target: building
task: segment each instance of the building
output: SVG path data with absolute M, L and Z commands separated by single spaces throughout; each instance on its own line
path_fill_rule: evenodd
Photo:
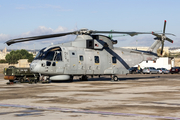
M 5 60 L 6 55 L 10 52 L 7 52 L 7 48 L 5 47 L 6 48 L 1 51 L 0 52 L 0 60 Z

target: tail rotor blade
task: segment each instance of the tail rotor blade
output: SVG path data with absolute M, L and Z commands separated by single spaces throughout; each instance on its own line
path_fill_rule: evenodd
M 166 37 L 166 40 L 172 43 L 173 43 L 173 40 L 169 39 L 171 38 Z
M 164 35 L 165 35 L 166 23 L 166 19 L 164 22 L 163 34 Z
M 164 45 L 164 41 L 162 41 L 161 53 L 162 56 Z

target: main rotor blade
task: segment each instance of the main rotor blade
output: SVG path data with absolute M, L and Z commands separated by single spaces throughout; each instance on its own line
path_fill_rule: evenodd
M 166 19 L 164 22 L 163 34 L 164 35 L 165 35 L 166 23 Z
M 99 33 L 112 34 L 127 34 L 131 36 L 137 35 L 140 34 L 153 34 L 150 32 L 125 32 L 111 31 L 91 31 L 91 33 Z
M 59 37 L 71 34 L 75 34 L 76 32 L 75 30 L 74 32 L 60 33 L 56 34 L 44 35 L 31 37 L 19 38 L 10 40 L 5 43 L 8 45 L 8 46 L 12 44 L 21 42 L 30 41 L 43 39 L 50 38 Z

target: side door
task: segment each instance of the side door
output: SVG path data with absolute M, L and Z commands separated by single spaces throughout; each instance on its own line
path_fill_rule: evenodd
M 71 68 L 70 72 L 69 70 L 70 74 L 76 74 L 77 73 L 78 63 L 78 58 L 77 51 L 75 50 L 71 50 L 69 51 L 70 57 L 70 70 Z
M 100 74 L 101 73 L 100 68 L 101 62 L 100 55 L 99 54 L 95 52 L 94 55 L 93 60 L 94 64 L 93 68 L 94 72 L 94 74 Z
M 45 72 L 49 74 L 54 74 L 56 71 L 56 62 L 54 61 L 54 57 L 56 53 L 53 51 L 52 51 L 48 53 L 46 57 L 46 61 L 47 59 L 45 67 Z
M 85 57 L 84 56 L 86 55 L 82 54 L 78 54 L 78 67 L 77 74 L 85 74 L 86 69 L 85 64 Z
M 93 58 L 94 60 L 93 56 L 93 52 L 89 50 L 87 51 L 85 51 L 85 64 L 86 62 L 85 67 L 86 67 L 85 74 L 93 75 L 93 65 L 94 63 Z
M 56 64 L 56 73 L 61 74 L 65 73 L 64 72 L 64 67 L 65 69 L 64 64 L 62 57 L 62 52 L 61 51 L 57 51 L 56 54 L 55 58 L 54 59 L 54 60 Z

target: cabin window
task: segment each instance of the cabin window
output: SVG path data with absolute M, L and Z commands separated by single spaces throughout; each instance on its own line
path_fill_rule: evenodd
M 75 55 L 74 51 L 73 53 L 72 51 L 72 55 Z
M 84 61 L 84 59 L 82 55 L 80 55 L 79 58 L 80 61 Z
M 112 57 L 112 63 L 116 64 L 117 62 L 116 57 Z
M 56 64 L 57 63 L 53 62 L 52 66 L 56 66 Z
M 99 63 L 100 61 L 99 60 L 99 56 L 94 56 L 95 63 Z
M 94 47 L 94 40 L 86 40 L 86 47 L 90 49 L 93 49 Z
M 46 64 L 46 66 L 50 66 L 51 64 L 51 62 L 47 61 Z
M 57 53 L 55 57 L 55 61 L 62 61 L 62 56 L 61 52 L 59 53 Z

